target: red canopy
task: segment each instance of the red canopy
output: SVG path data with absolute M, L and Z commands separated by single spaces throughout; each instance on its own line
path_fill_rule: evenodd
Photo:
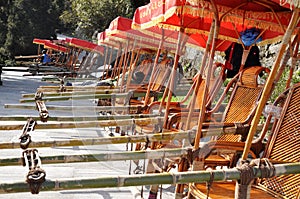
M 130 19 L 122 17 L 118 17 L 112 21 L 110 25 L 106 35 L 109 39 L 116 40 L 120 42 L 125 42 L 129 40 L 131 41 L 135 41 L 136 43 L 136 47 L 141 48 L 152 48 L 157 49 L 159 45 L 160 39 L 151 35 L 143 33 L 143 32 L 133 29 L 132 28 L 132 19 Z M 175 51 L 176 43 L 174 42 L 167 42 L 164 44 L 167 49 L 171 51 Z
M 59 45 L 56 44 L 49 41 L 44 43 L 44 47 L 48 49 L 52 49 L 56 51 L 65 52 L 65 53 L 69 52 L 69 49 L 63 46 Z
M 78 48 L 84 49 L 84 50 L 96 52 L 103 55 L 104 53 L 104 49 L 103 47 L 91 42 L 84 40 L 83 40 L 76 38 L 73 38 L 65 40 L 70 44 L 68 45 L 74 46 Z
M 44 48 L 51 49 L 57 51 L 64 52 L 68 52 L 69 50 L 69 49 L 61 45 L 59 45 L 55 43 L 54 44 L 51 40 L 43 39 L 34 38 L 33 43 L 35 44 L 44 45 Z
M 34 38 L 33 41 L 34 44 L 39 44 L 43 45 L 48 42 L 50 42 L 50 40 L 42 39 Z
M 161 38 L 162 28 L 164 29 L 165 40 L 175 43 L 177 42 L 179 32 L 176 29 L 180 26 L 175 26 L 175 24 L 169 26 L 165 23 L 158 28 L 158 22 L 162 22 L 165 16 L 158 12 L 164 10 L 159 8 L 159 6 L 154 5 L 150 4 L 137 8 L 134 15 L 133 20 L 133 28 L 138 29 L 145 33 L 153 36 L 157 38 Z M 200 29 L 196 31 L 199 33 L 189 34 L 188 39 L 186 44 L 187 46 L 199 48 L 200 47 L 205 49 L 207 41 L 207 36 L 208 32 L 206 30 L 206 34 L 200 34 L 203 33 Z M 223 40 L 218 42 L 217 47 L 217 51 L 224 51 L 230 46 L 231 42 Z M 156 2 L 159 5 L 163 5 L 158 3 L 159 1 Z M 209 29 L 208 24 L 207 25 L 207 29 Z M 153 8 L 157 8 L 154 11 Z M 171 30 L 167 29 L 170 28 Z
M 256 0 L 258 1 L 238 0 L 225 1 L 223 0 L 215 0 L 216 8 L 218 12 L 219 18 L 221 22 L 219 38 L 228 40 L 237 41 L 238 39 L 239 33 L 243 31 L 247 28 L 254 27 L 260 29 L 263 34 L 261 35 L 263 40 L 260 44 L 272 43 L 276 40 L 280 39 L 285 32 L 291 18 L 292 13 L 290 9 L 285 8 L 276 3 L 272 1 Z M 186 4 L 188 4 L 194 7 L 196 6 L 202 9 L 198 14 L 206 18 L 213 18 L 213 12 L 211 2 L 208 0 L 186 0 Z M 192 12 L 188 11 L 187 14 Z M 172 0 L 167 2 L 172 2 Z

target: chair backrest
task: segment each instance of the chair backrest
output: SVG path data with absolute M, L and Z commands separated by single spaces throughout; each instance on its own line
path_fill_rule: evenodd
M 246 122 L 253 109 L 256 105 L 260 97 L 263 88 L 263 84 L 258 84 L 258 75 L 266 68 L 254 66 L 256 67 L 251 67 L 244 70 L 239 74 L 239 79 L 234 88 L 224 114 L 223 117 L 223 122 Z
M 150 69 L 153 68 L 153 63 L 152 59 L 145 59 L 147 60 L 143 60 L 141 64 L 138 66 L 137 67 L 134 71 L 137 72 L 142 72 L 144 73 L 144 77 L 142 82 L 143 84 L 148 83 L 147 80 L 151 74 L 150 75 L 151 71 Z
M 216 95 L 219 91 L 223 83 L 226 78 L 225 67 L 224 65 L 220 63 L 215 63 L 212 70 L 212 76 L 210 79 L 209 87 L 208 92 L 208 101 L 210 101 L 210 99 L 214 99 Z M 197 93 L 195 104 L 195 109 L 199 109 L 201 108 L 204 89 L 203 89 L 205 85 L 206 79 L 202 79 L 202 81 Z
M 290 88 L 279 119 L 273 132 L 270 137 L 265 151 L 263 157 L 268 158 L 271 162 L 276 163 L 285 163 L 300 162 L 300 83 L 299 83 Z M 294 174 L 292 175 L 284 175 L 266 179 L 260 179 L 258 182 L 258 186 L 282 197 L 283 198 L 299 198 L 300 188 L 300 174 Z
M 169 64 L 161 63 L 155 67 L 156 69 L 157 70 L 153 71 L 154 73 L 154 78 L 153 82 L 149 82 L 151 83 L 151 90 L 154 91 L 160 91 L 165 84 L 170 75 L 171 71 L 171 66 L 170 68 Z
M 255 109 L 259 100 L 260 99 L 264 84 L 258 82 L 258 78 L 260 74 L 264 71 L 269 73 L 269 69 L 259 66 L 255 66 L 244 69 L 239 74 L 238 80 L 234 87 L 228 103 L 224 113 L 222 121 L 225 124 L 235 123 L 250 124 L 253 117 Z M 218 140 L 235 141 L 241 141 L 241 135 L 223 135 L 218 137 Z

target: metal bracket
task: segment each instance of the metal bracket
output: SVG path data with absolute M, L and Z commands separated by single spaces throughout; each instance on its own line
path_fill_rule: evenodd
M 35 101 L 37 109 L 38 109 L 40 118 L 42 122 L 47 122 L 48 118 L 49 118 L 49 114 L 45 104 L 42 98 L 43 97 L 43 93 L 41 92 L 36 92 L 35 97 Z
M 37 123 L 36 122 L 36 121 L 31 118 L 30 117 L 27 121 L 27 122 L 23 127 L 22 134 L 19 138 L 20 140 L 20 147 L 23 149 L 27 149 L 28 147 L 31 142 L 31 136 L 28 134 L 33 131 L 34 131 L 34 129 Z
M 28 149 L 24 151 L 23 150 L 22 158 L 23 166 L 27 166 L 29 170 L 28 175 L 27 173 L 26 181 L 29 185 L 31 193 L 34 194 L 38 194 L 40 190 L 42 183 L 45 182 L 46 172 L 42 169 L 41 168 L 41 162 L 40 158 L 38 154 L 38 150 L 36 149 Z

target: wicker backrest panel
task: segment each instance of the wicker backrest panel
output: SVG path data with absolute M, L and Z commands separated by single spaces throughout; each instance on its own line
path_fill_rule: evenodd
M 262 92 L 263 86 L 257 84 L 257 79 L 259 75 L 265 68 L 257 66 L 253 66 L 255 67 L 250 67 L 242 71 L 240 74 L 239 80 L 236 85 L 232 93 L 223 118 L 223 123 L 239 123 L 237 122 L 243 123 L 250 122 L 249 118 L 253 112 L 253 110 L 257 104 Z M 241 141 L 241 135 L 222 135 L 218 137 L 218 140 L 238 142 Z
M 262 87 L 249 87 L 242 85 L 238 85 L 235 90 L 233 94 L 229 105 L 223 121 L 228 123 L 235 122 L 244 122 L 249 116 L 252 110 L 255 106 L 262 89 Z
M 241 140 L 241 135 L 227 134 L 226 135 L 222 135 L 218 137 L 218 140 L 221 141 L 236 142 L 240 142 Z
M 256 87 L 257 85 L 257 76 L 260 71 L 260 68 L 262 67 L 249 67 L 251 68 L 247 68 L 247 70 L 245 70 L 241 73 L 240 82 L 243 84 L 248 86 L 252 86 Z
M 270 159 L 276 162 L 300 162 L 300 84 L 296 84 L 291 90 L 282 111 L 281 119 L 278 124 L 271 138 L 266 151 L 265 152 L 265 157 Z M 295 175 L 285 175 L 269 179 L 265 179 L 260 182 L 263 187 L 271 190 L 281 195 L 285 198 L 296 198 L 300 188 L 300 173 Z

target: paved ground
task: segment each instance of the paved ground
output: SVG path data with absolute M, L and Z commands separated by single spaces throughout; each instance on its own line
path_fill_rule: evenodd
M 85 163 L 57 164 L 41 165 L 47 174 L 47 179 L 56 180 L 56 179 L 67 178 L 73 179 L 83 177 L 93 178 L 105 175 L 127 175 L 129 171 L 129 161 L 120 161 L 118 162 L 97 162 Z M 0 116 L 6 116 L 18 115 L 37 116 L 37 111 L 33 110 L 11 109 L 5 109 L 3 104 L 18 104 L 22 94 L 27 93 L 34 93 L 39 85 L 46 85 L 47 83 L 41 81 L 41 77 L 23 77 L 21 72 L 4 72 L 2 75 L 3 86 L 0 86 Z M 42 191 L 37 195 L 33 195 L 28 192 L 22 193 L 18 193 L 0 194 L 0 198 L 11 199 L 24 198 L 22 199 L 37 198 L 61 198 L 65 199 L 72 198 L 97 198 L 101 199 L 120 198 L 140 198 L 140 193 L 141 187 L 122 187 L 120 188 L 112 188 L 90 189 L 48 192 Z M 37 141 L 42 140 L 63 140 L 82 137 L 108 136 L 109 132 L 98 128 L 89 128 L 91 129 L 45 130 L 37 130 L 31 134 L 33 140 Z M 126 144 L 121 145 L 106 145 L 90 147 L 91 146 L 73 147 L 49 148 L 43 148 L 39 149 L 40 156 L 47 155 L 96 153 L 122 151 L 126 151 Z M 28 170 L 21 166 L 4 166 L 0 167 L 0 183 L 9 183 L 19 181 L 24 181 Z M 1 142 L 18 142 L 21 131 L 0 131 L 0 138 Z M 21 157 L 22 149 L 2 149 L 0 152 L 0 158 L 17 157 Z M 163 185 L 163 199 L 174 198 L 174 186 L 168 185 Z M 50 114 L 55 116 L 72 115 L 79 115 L 82 113 L 64 112 L 50 112 Z M 57 102 L 60 105 L 72 105 L 73 101 Z M 148 195 L 148 186 L 144 186 L 144 195 L 146 199 Z M 81 102 L 84 103 L 94 103 L 91 101 Z M 8 122 L 0 121 L 0 125 Z M 57 103 L 49 103 L 54 105 Z

